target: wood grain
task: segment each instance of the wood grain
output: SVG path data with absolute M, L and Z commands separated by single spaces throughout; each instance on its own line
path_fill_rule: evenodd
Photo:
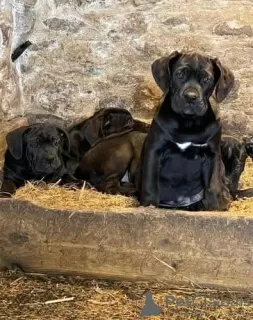
M 88 277 L 130 280 L 150 280 L 165 281 L 171 284 L 190 284 L 197 286 L 236 288 L 252 290 L 253 286 L 253 221 L 252 217 L 242 218 L 232 217 L 222 213 L 196 213 L 162 210 L 150 208 L 134 208 L 130 210 L 115 212 L 77 212 L 46 210 L 25 202 L 20 202 L 12 200 L 0 200 L 0 260 L 2 268 L 8 268 L 14 265 L 19 267 L 26 272 L 36 272 L 54 274 L 82 275 Z

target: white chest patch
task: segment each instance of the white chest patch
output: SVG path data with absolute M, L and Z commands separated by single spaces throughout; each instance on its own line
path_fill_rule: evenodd
M 205 147 L 207 146 L 206 142 L 205 144 L 196 144 L 192 142 L 185 142 L 183 143 L 176 143 L 176 144 L 180 149 L 180 150 L 184 151 L 185 150 L 191 146 L 199 147 L 202 148 L 200 147 Z
M 190 142 L 187 142 L 183 143 L 176 143 L 178 147 L 182 150 L 184 150 L 188 148 L 192 143 Z

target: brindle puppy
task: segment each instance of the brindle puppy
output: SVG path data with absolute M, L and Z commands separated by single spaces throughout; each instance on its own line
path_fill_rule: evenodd
M 7 146 L 5 157 L 3 172 L 3 181 L 0 193 L 0 197 L 10 197 L 16 190 L 18 188 L 24 185 L 25 181 L 34 180 L 43 180 L 46 182 L 55 182 L 62 178 L 62 183 L 78 182 L 68 171 L 66 167 L 66 163 L 69 158 L 69 143 L 68 134 L 62 129 L 50 124 L 38 124 L 19 128 L 11 132 L 6 136 Z
M 150 125 L 141 121 L 133 119 L 129 111 L 123 109 L 117 108 L 110 108 L 106 109 L 102 109 L 96 112 L 95 112 L 93 116 L 73 126 L 69 129 L 69 133 L 71 145 L 71 154 L 75 157 L 80 160 L 85 153 L 92 147 L 94 146 L 101 140 L 108 136 L 120 134 L 129 132 L 134 130 L 142 132 L 148 132 Z
M 244 142 L 246 150 L 248 156 L 253 160 L 253 143 L 252 141 L 251 143 L 252 139 L 251 137 L 251 141 L 247 141 L 247 139 L 244 139 Z
M 133 131 L 115 136 L 110 136 L 104 139 L 97 144 L 86 153 L 84 155 L 75 173 L 75 177 L 79 179 L 83 179 L 90 182 L 97 190 L 112 194 L 120 194 L 128 196 L 136 194 L 135 181 L 135 176 L 143 144 L 147 134 L 141 132 Z M 127 174 L 129 182 L 122 182 L 122 178 Z M 95 176 L 96 181 L 93 180 Z
M 221 157 L 220 145 L 221 135 L 221 124 L 210 103 L 209 99 L 213 93 L 217 102 L 222 102 L 226 97 L 234 85 L 234 78 L 232 73 L 222 65 L 218 59 L 214 59 L 194 53 L 175 52 L 167 57 L 156 60 L 152 66 L 152 72 L 156 82 L 166 95 L 152 123 L 143 149 L 140 178 L 138 185 L 138 196 L 141 204 L 145 206 L 152 205 L 159 207 L 176 208 L 182 208 L 192 210 L 227 210 L 231 199 L 229 191 L 225 183 L 225 172 Z
M 247 142 L 243 139 L 241 140 L 232 136 L 226 135 L 222 135 L 221 144 L 221 150 L 222 158 L 225 168 L 225 173 L 228 187 L 233 198 L 234 199 L 238 198 L 237 197 L 239 180 L 241 175 L 244 170 L 247 157 L 253 158 L 252 146 L 253 144 L 251 142 Z

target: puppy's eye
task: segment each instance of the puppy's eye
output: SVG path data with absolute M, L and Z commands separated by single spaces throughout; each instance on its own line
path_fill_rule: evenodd
M 53 145 L 57 147 L 58 145 L 59 147 L 60 142 L 58 140 L 54 140 L 53 143 Z
M 37 141 L 33 141 L 29 144 L 33 147 L 37 147 L 38 144 Z
M 203 78 L 203 82 L 206 84 L 210 82 L 211 80 L 212 79 L 208 76 L 206 76 Z
M 182 80 L 184 77 L 185 76 L 183 72 L 182 71 L 178 71 L 176 75 L 179 80 Z
M 37 139 L 31 142 L 31 146 L 34 147 L 36 147 L 40 144 L 41 140 L 42 139 L 38 138 Z

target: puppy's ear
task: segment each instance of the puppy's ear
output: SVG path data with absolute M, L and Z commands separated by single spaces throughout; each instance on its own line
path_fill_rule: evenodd
M 57 128 L 64 142 L 64 150 L 68 150 L 66 151 L 70 152 L 70 141 L 68 133 L 63 129 L 61 128 Z
M 248 156 L 253 160 L 253 142 L 245 142 L 245 149 Z
M 234 85 L 234 76 L 232 72 L 227 68 L 223 66 L 219 60 L 220 59 L 214 58 L 216 59 L 213 59 L 215 71 L 215 76 L 216 84 L 214 97 L 218 103 L 222 102 L 228 95 Z
M 172 63 L 182 55 L 182 53 L 177 52 L 179 51 L 173 51 L 169 56 L 158 59 L 153 62 L 151 66 L 151 69 L 153 77 L 156 82 L 156 83 L 164 93 L 168 91 L 170 82 L 171 75 L 171 71 Z
M 91 119 L 87 121 L 85 125 L 82 129 L 82 134 L 83 138 L 87 140 L 91 147 L 93 147 L 96 142 L 98 141 L 99 137 L 100 128 L 99 123 L 101 126 L 101 119 Z
M 8 133 L 6 137 L 6 141 L 7 143 L 8 149 L 13 157 L 17 160 L 20 160 L 23 154 L 23 136 L 25 132 L 30 128 L 28 127 L 20 127 Z

